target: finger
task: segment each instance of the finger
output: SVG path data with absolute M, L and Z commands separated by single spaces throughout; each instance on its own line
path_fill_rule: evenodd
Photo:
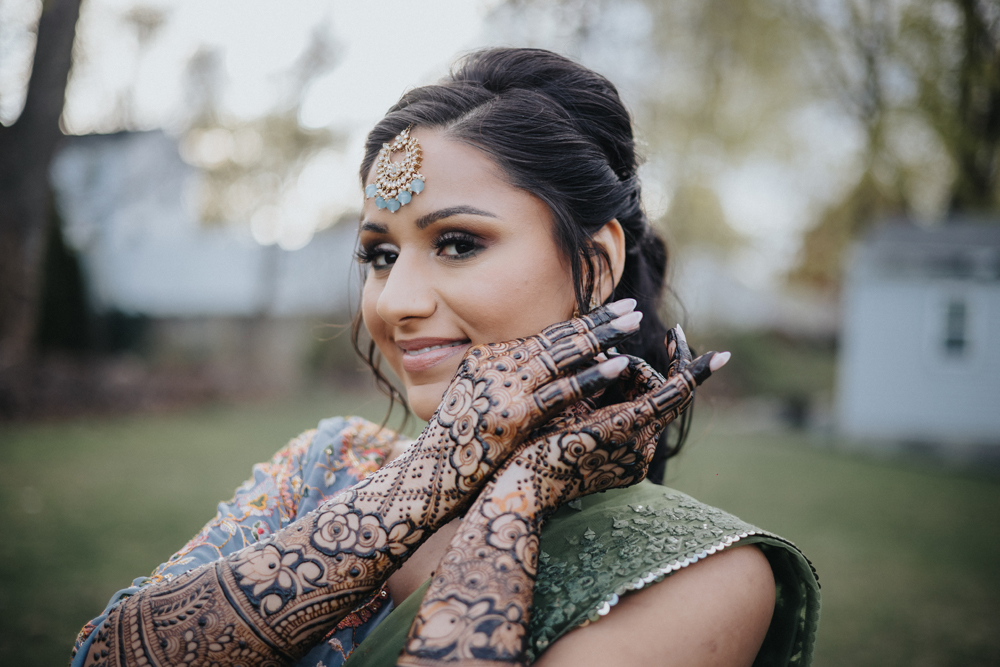
M 606 361 L 572 375 L 560 378 L 541 387 L 533 395 L 541 415 L 549 415 L 558 412 L 606 387 L 618 378 L 628 365 L 628 359 L 623 356 Z
M 535 358 L 544 368 L 551 377 L 557 377 L 591 363 L 596 355 L 617 344 L 637 331 L 642 318 L 642 313 L 633 312 L 599 326 L 595 330 L 578 333 L 564 338 L 539 352 Z
M 711 375 L 713 357 L 717 356 L 717 352 L 709 352 L 700 356 L 668 380 L 658 389 L 637 400 L 620 405 L 620 409 L 629 412 L 633 421 L 632 428 L 642 428 L 654 421 L 659 421 L 663 427 L 684 412 L 692 400 L 696 387 Z
M 551 344 L 569 336 L 595 329 L 633 311 L 637 302 L 633 299 L 624 299 L 607 305 L 600 307 L 589 313 L 564 322 L 557 323 L 545 328 L 540 335 L 543 340 Z
M 668 331 L 667 337 L 668 352 L 672 358 L 668 370 L 668 376 L 676 374 L 676 372 L 687 366 L 692 360 L 692 355 L 686 340 L 686 337 L 680 324 Z M 673 351 L 670 351 L 670 343 L 673 343 Z
M 642 396 L 661 387 L 666 379 L 643 359 L 629 355 L 621 355 L 629 358 L 629 363 L 626 369 L 618 378 L 617 385 L 626 400 L 635 400 Z

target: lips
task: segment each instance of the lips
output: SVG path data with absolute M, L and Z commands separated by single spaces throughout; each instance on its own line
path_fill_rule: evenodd
M 427 370 L 446 360 L 458 354 L 463 354 L 470 344 L 468 339 L 418 338 L 407 340 L 396 340 L 396 344 L 403 352 L 401 361 L 403 370 L 409 373 L 414 373 Z

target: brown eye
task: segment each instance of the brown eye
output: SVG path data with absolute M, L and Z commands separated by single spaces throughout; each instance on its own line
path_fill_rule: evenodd
M 386 268 L 392 265 L 396 260 L 398 255 L 394 252 L 382 251 L 384 252 L 376 252 L 372 262 L 373 266 L 377 268 Z
M 464 233 L 457 233 L 453 232 L 442 235 L 435 243 L 438 255 L 444 257 L 451 259 L 465 259 L 473 256 L 483 249 L 483 244 L 477 237 Z
M 441 248 L 441 254 L 447 256 L 459 256 L 466 255 L 476 250 L 476 244 L 465 240 L 448 243 Z
M 370 264 L 377 269 L 385 269 L 390 267 L 394 264 L 398 257 L 398 249 L 393 246 L 386 244 L 380 244 L 373 247 L 361 247 L 356 252 L 357 261 L 363 264 Z

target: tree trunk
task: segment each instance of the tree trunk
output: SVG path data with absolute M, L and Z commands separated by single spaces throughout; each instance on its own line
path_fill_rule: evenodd
M 37 42 L 24 110 L 11 127 L 0 127 L 0 414 L 12 414 L 24 407 L 29 395 L 34 353 L 33 344 L 50 201 L 49 166 L 63 135 L 59 123 L 64 104 L 66 84 L 72 61 L 72 50 L 81 0 L 46 0 L 37 30 Z

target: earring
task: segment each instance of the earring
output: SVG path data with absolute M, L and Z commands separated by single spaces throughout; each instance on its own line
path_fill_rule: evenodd
M 592 312 L 602 305 L 601 303 L 595 295 L 591 294 L 588 307 L 588 313 Z M 574 308 L 572 318 L 579 318 L 581 314 L 578 307 Z

